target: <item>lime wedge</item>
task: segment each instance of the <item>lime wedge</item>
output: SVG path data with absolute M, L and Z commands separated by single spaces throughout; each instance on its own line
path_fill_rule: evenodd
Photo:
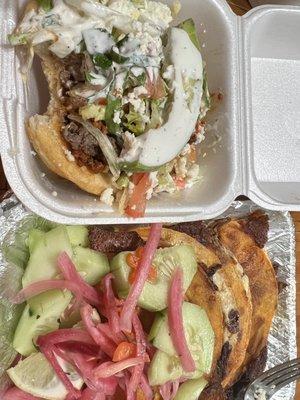
M 48 400 L 63 400 L 67 396 L 67 392 L 63 384 L 56 375 L 52 367 L 42 353 L 36 353 L 21 361 L 14 367 L 8 370 L 7 372 L 10 378 L 18 388 L 34 396 Z M 74 369 L 71 365 L 58 358 L 58 360 L 61 366 L 66 373 L 76 389 L 80 389 L 83 384 L 83 380 Z

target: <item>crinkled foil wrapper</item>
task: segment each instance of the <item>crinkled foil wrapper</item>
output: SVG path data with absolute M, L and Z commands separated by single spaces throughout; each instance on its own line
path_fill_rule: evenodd
M 295 234 L 293 222 L 289 213 L 264 210 L 269 217 L 270 226 L 268 242 L 266 248 L 273 263 L 278 264 L 278 280 L 282 283 L 283 289 L 279 295 L 279 305 L 268 340 L 268 352 L 267 369 L 291 359 L 296 358 L 297 354 L 296 345 L 296 291 L 295 268 Z M 15 310 L 8 304 L 8 300 L 17 290 L 23 272 L 12 265 L 8 265 L 0 253 L 0 323 L 5 320 L 7 327 L 0 330 L 0 355 L 4 347 L 12 349 L 4 360 L 0 359 L 0 393 L 7 383 L 7 379 L 3 373 L 9 364 L 13 361 L 15 354 L 11 347 L 11 340 L 13 331 L 12 327 L 15 323 Z M 14 232 L 24 217 L 32 214 L 24 208 L 14 196 L 0 203 L 0 244 L 4 241 L 9 243 L 12 239 Z M 248 201 L 237 201 L 219 218 L 230 217 L 241 217 L 261 208 Z M 283 389 L 274 396 L 274 400 L 293 400 L 295 393 L 295 384 L 291 384 Z

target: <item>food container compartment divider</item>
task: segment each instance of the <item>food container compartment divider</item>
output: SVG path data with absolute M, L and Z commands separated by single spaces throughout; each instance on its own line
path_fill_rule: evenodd
M 3 0 L 0 18 L 2 29 L 1 34 L 0 67 L 1 74 L 0 125 L 2 136 L 0 146 L 4 169 L 11 187 L 22 202 L 32 211 L 49 219 L 63 223 L 82 224 L 100 223 L 105 224 L 164 222 L 182 221 L 213 218 L 225 211 L 238 195 L 245 194 L 262 207 L 279 210 L 300 210 L 300 54 L 300 7 L 266 6 L 254 9 L 242 17 L 235 16 L 225 0 L 183 0 L 180 19 L 194 17 L 202 45 L 203 57 L 207 64 L 208 78 L 212 93 L 223 93 L 223 99 L 209 115 L 206 141 L 202 142 L 199 158 L 203 180 L 192 188 L 175 195 L 163 194 L 152 199 L 149 203 L 145 217 L 134 220 L 119 215 L 117 211 L 99 202 L 96 198 L 81 191 L 72 184 L 50 173 L 31 150 L 24 128 L 24 119 L 37 112 L 44 113 L 48 100 L 48 91 L 37 59 L 34 64 L 29 81 L 29 88 L 25 90 L 19 71 L 19 61 L 14 52 L 7 44 L 7 34 L 11 32 L 18 18 L 19 11 L 26 2 L 22 0 L 15 1 Z

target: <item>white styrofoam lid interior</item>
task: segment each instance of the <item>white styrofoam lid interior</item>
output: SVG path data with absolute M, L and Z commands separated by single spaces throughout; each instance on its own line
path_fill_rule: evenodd
M 300 39 L 300 8 L 292 7 L 288 8 L 261 8 L 252 12 L 245 20 L 245 46 L 247 67 L 246 82 L 246 89 L 248 93 L 248 101 L 245 106 L 248 113 L 248 155 L 250 162 L 248 174 L 249 178 L 249 192 L 255 192 L 256 201 L 262 201 L 279 206 L 286 205 L 288 209 L 300 204 Z

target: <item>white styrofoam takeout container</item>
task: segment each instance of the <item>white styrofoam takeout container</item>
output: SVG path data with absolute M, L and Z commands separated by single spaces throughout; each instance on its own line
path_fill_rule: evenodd
M 300 210 L 300 7 L 262 7 L 254 9 L 243 17 L 234 15 L 225 0 L 182 0 L 181 20 L 190 17 L 194 18 L 203 47 L 202 54 L 207 63 L 209 84 L 212 92 L 220 91 L 225 95 L 216 110 L 210 113 L 207 139 L 202 143 L 200 161 L 203 178 L 201 183 L 177 195 L 164 194 L 152 199 L 149 203 L 145 217 L 133 222 L 170 222 L 212 218 L 222 213 L 238 195 L 244 194 L 262 207 L 277 210 Z M 72 184 L 51 174 L 40 162 L 31 150 L 24 128 L 24 119 L 37 112 L 44 112 L 48 101 L 48 91 L 37 59 L 32 72 L 28 91 L 24 89 L 19 71 L 19 62 L 14 51 L 7 44 L 7 34 L 13 30 L 24 1 L 1 0 L 1 31 L 2 39 L 1 58 L 1 106 L 0 110 L 1 142 L 1 154 L 5 172 L 12 188 L 21 201 L 34 212 L 57 222 L 77 224 L 105 224 L 132 223 L 133 220 L 120 215 L 91 196 L 78 189 Z M 221 139 L 213 146 L 216 130 Z

